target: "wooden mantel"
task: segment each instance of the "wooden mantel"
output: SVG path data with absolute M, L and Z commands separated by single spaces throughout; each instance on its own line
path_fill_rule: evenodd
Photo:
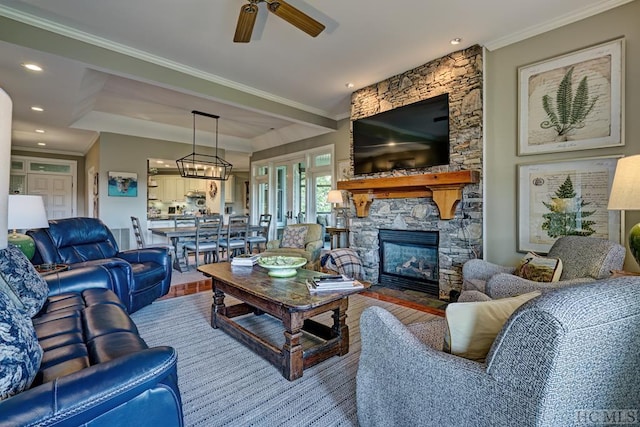
M 462 198 L 462 191 L 465 185 L 479 182 L 479 171 L 466 170 L 462 171 L 391 177 L 339 181 L 336 186 L 340 190 L 346 190 L 352 193 L 358 218 L 368 216 L 370 206 L 374 199 L 411 198 L 420 198 L 431 197 L 438 207 L 441 219 L 453 219 L 457 204 Z

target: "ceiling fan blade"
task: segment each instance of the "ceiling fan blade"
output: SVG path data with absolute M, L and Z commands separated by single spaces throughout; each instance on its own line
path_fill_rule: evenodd
M 301 30 L 313 37 L 315 37 L 321 33 L 325 28 L 325 26 L 301 11 L 282 0 L 275 0 L 269 1 L 267 0 L 269 11 L 273 13 Z
M 239 16 L 233 41 L 240 43 L 247 43 L 250 41 L 254 25 L 257 17 L 258 8 L 254 3 L 249 3 L 242 6 Z

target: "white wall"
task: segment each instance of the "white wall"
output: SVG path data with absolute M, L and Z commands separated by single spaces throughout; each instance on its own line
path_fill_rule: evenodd
M 8 95 L 0 87 L 0 195 L 0 233 L 0 249 L 7 248 L 8 227 L 7 219 L 8 207 L 9 179 L 10 171 L 11 134 L 12 112 L 12 102 Z

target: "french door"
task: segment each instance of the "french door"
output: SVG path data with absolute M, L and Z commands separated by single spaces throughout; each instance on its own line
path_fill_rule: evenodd
M 306 222 L 306 214 L 305 210 L 306 202 L 306 169 L 304 157 L 274 164 L 274 168 L 275 208 L 276 230 L 282 230 L 286 225 L 291 224 Z
M 278 238 L 286 225 L 298 223 L 315 223 L 317 219 L 317 213 L 327 211 L 326 195 L 331 187 L 333 168 L 332 161 L 334 148 L 330 146 L 261 161 L 252 164 L 251 202 L 253 218 L 258 218 L 260 214 L 267 213 L 272 215 L 272 224 L 276 225 L 271 228 L 269 239 Z

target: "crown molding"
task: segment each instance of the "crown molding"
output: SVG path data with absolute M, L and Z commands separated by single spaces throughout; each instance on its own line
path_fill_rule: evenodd
M 332 114 L 326 111 L 266 92 L 186 65 L 137 49 L 118 43 L 45 19 L 4 6 L 0 4 L 0 15 L 19 22 L 92 45 L 135 58 L 163 67 L 249 94 L 258 97 L 330 119 Z
M 561 27 L 601 13 L 633 1 L 635 0 L 608 0 L 595 5 L 586 7 L 581 10 L 573 12 L 563 15 L 539 25 L 529 27 L 515 33 L 484 43 L 484 47 L 491 51 L 501 48 L 538 35 Z

